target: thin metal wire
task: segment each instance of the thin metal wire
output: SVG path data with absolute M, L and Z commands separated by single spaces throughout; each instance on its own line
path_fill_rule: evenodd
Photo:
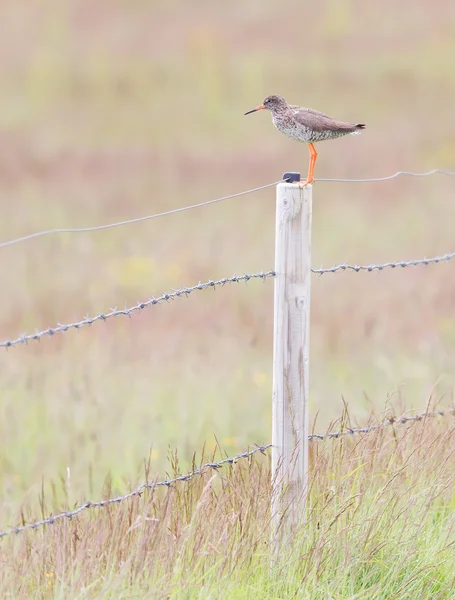
M 455 252 L 429 258 L 402 261 L 388 262 L 387 263 L 366 265 L 351 265 L 345 263 L 328 268 L 312 269 L 312 273 L 321 275 L 327 273 L 334 273 L 338 271 L 342 271 L 351 270 L 357 272 L 362 271 L 366 271 L 370 272 L 375 271 L 381 271 L 387 268 L 391 268 L 427 265 L 440 263 L 441 262 L 446 262 L 455 258 Z
M 424 177 L 429 176 L 435 174 L 441 174 L 449 176 L 455 176 L 455 172 L 451 171 L 438 169 L 434 169 L 426 172 L 420 173 L 404 171 L 399 171 L 392 175 L 388 176 L 375 178 L 355 179 L 327 178 L 319 178 L 314 181 L 321 182 L 327 182 L 350 183 L 356 183 L 379 182 L 391 180 L 398 177 L 402 175 L 408 176 L 419 177 Z
M 189 210 L 202 207 L 259 191 L 277 185 L 285 180 L 282 179 L 275 182 L 238 193 L 212 200 L 185 207 L 175 209 L 161 213 L 146 216 L 99 226 L 76 228 L 64 228 L 47 230 L 41 231 L 0 243 L 0 248 L 9 246 L 40 237 L 53 234 L 94 232 L 102 230 L 131 224 L 170 215 Z M 450 176 L 455 176 L 455 172 L 439 169 L 435 169 L 430 171 L 419 173 L 404 171 L 399 171 L 392 175 L 378 178 L 352 179 L 330 178 L 319 178 L 314 181 L 321 182 L 359 183 L 368 182 L 378 182 L 390 180 L 402 175 L 418 177 L 424 177 L 436 174 L 442 174 Z
M 12 340 L 7 340 L 0 343 L 0 347 L 10 348 L 18 344 L 25 344 L 32 340 L 39 340 L 44 336 L 54 336 L 56 333 L 65 332 L 72 328 L 79 329 L 85 326 L 89 326 L 98 321 L 105 321 L 113 317 L 117 317 L 122 315 L 131 316 L 134 312 L 142 310 L 151 305 L 155 305 L 167 301 L 167 302 L 181 296 L 187 296 L 191 293 L 197 290 L 202 290 L 210 288 L 222 287 L 229 283 L 247 282 L 253 279 L 264 279 L 275 276 L 275 271 L 269 271 L 251 274 L 245 274 L 222 279 L 215 281 L 210 280 L 204 283 L 199 283 L 191 287 L 184 287 L 162 295 L 158 297 L 153 297 L 132 307 L 118 310 L 117 308 L 112 309 L 107 313 L 99 314 L 94 317 L 86 316 L 83 320 L 67 324 L 62 324 L 58 323 L 56 327 L 38 331 L 34 334 L 24 334 Z
M 255 448 L 217 462 L 209 462 L 189 473 L 165 480 L 152 483 L 145 482 L 127 494 L 95 502 L 87 501 L 72 511 L 66 511 L 50 516 L 38 521 L 9 529 L 0 532 L 0 539 L 13 534 L 18 534 L 30 529 L 35 530 L 44 525 L 51 525 L 65 518 L 70 520 L 85 510 L 93 508 L 102 508 L 114 504 L 118 504 L 136 496 L 140 496 L 145 489 L 153 490 L 158 487 L 169 487 L 178 482 L 188 482 L 197 475 L 201 475 L 209 469 L 217 470 L 227 464 L 233 464 L 242 459 L 248 458 L 259 452 L 264 454 L 266 450 L 272 447 L 271 443 L 264 445 L 256 445 Z M 340 431 L 323 434 L 309 434 L 308 441 L 321 441 L 331 439 L 338 439 L 347 435 L 364 434 L 395 425 L 401 425 L 412 422 L 423 421 L 431 417 L 455 415 L 455 407 L 447 410 L 429 411 L 412 416 L 391 417 L 379 424 L 360 428 L 353 428 L 345 427 Z
M 80 233 L 93 232 L 145 221 L 186 211 L 206 206 L 212 204 L 235 198 L 262 190 L 274 186 L 283 181 L 283 179 L 275 182 L 238 193 L 188 206 L 175 209 L 156 214 L 113 223 L 99 226 L 76 228 L 66 228 L 46 230 L 38 232 L 4 242 L 0 244 L 0 248 L 9 246 L 40 237 L 53 234 L 74 233 Z

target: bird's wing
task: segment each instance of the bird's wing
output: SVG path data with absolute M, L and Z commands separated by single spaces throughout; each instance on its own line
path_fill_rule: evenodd
M 291 108 L 295 111 L 304 111 L 308 113 L 312 114 L 316 116 L 320 116 L 325 117 L 330 119 L 332 118 L 328 115 L 319 111 L 314 110 L 314 109 L 303 107 L 301 107 L 297 105 L 290 105 L 290 109 Z
M 296 120 L 300 123 L 311 128 L 315 131 L 336 130 L 356 130 L 356 124 L 354 123 L 339 121 L 334 119 L 328 115 L 310 108 L 303 108 L 292 105 L 291 107 L 294 111 Z

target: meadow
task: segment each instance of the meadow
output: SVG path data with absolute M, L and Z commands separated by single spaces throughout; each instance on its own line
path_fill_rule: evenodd
M 38 4 L 22 1 L 0 5 L 2 81 L 0 87 L 0 242 L 49 228 L 93 226 L 138 217 L 213 199 L 279 180 L 285 171 L 307 171 L 307 149 L 276 133 L 267 114 L 242 115 L 273 93 L 344 119 L 367 123 L 364 134 L 320 145 L 316 178 L 382 177 L 403 170 L 454 169 L 455 5 L 446 0 L 368 3 L 327 0 L 304 7 L 288 0 L 217 3 L 112 0 L 108 3 L 44 0 Z M 448 417 L 388 428 L 372 434 L 312 444 L 309 513 L 287 551 L 272 560 L 269 545 L 270 474 L 268 457 L 256 457 L 178 485 L 105 509 L 88 510 L 75 519 L 0 541 L 0 597 L 5 598 L 358 598 L 453 598 L 453 421 Z M 233 455 L 271 438 L 273 280 L 203 291 L 126 316 L 3 351 L 0 366 L 0 531 L 82 503 L 129 491 L 148 476 L 150 480 L 186 471 L 203 460 Z M 273 269 L 275 193 L 273 188 L 194 211 L 94 233 L 53 235 L 1 248 L 0 340 L 139 302 L 199 281 Z M 310 412 L 315 431 L 323 432 L 348 410 L 350 424 L 378 422 L 387 415 L 452 405 L 454 388 L 455 292 L 454 262 L 415 268 L 312 277 Z M 419 258 L 454 252 L 454 177 L 436 175 L 423 178 L 402 177 L 379 183 L 316 182 L 313 193 L 313 267 Z

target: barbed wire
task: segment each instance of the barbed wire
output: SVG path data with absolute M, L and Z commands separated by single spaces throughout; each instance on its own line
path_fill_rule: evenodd
M 0 243 L 0 248 L 6 247 L 40 237 L 53 234 L 74 233 L 83 233 L 99 231 L 145 221 L 186 211 L 191 210 L 227 200 L 232 199 L 249 194 L 274 186 L 284 181 L 282 178 L 281 180 L 257 187 L 252 189 L 196 204 L 159 213 L 99 226 L 76 228 L 67 228 L 53 229 L 41 231 Z
M 71 233 L 83 233 L 94 232 L 141 222 L 190 210 L 242 196 L 275 186 L 286 180 L 282 179 L 277 181 L 244 191 L 230 195 L 196 204 L 159 213 L 117 222 L 98 226 L 75 228 L 61 228 L 45 230 L 9 240 L 5 242 L 0 243 L 0 248 L 6 247 L 37 238 L 49 235 Z M 318 178 L 314 180 L 317 182 L 360 183 L 369 182 L 378 182 L 387 181 L 403 175 L 417 177 L 425 177 L 437 174 L 441 174 L 449 176 L 455 176 L 455 172 L 441 169 L 436 169 L 421 173 L 404 171 L 399 171 L 392 175 L 383 177 L 358 179 L 328 178 Z
M 327 182 L 350 183 L 356 183 L 379 182 L 391 180 L 403 175 L 408 176 L 419 177 L 423 177 L 430 176 L 434 174 L 441 174 L 449 176 L 455 176 L 455 172 L 451 171 L 438 169 L 434 169 L 426 172 L 419 173 L 415 172 L 403 171 L 399 171 L 392 175 L 388 176 L 375 178 L 353 179 L 329 178 L 319 178 L 314 181 L 321 182 Z
M 380 264 L 360 265 L 341 264 L 328 268 L 312 269 L 312 273 L 321 275 L 327 273 L 334 273 L 338 271 L 342 271 L 351 270 L 357 272 L 362 271 L 366 271 L 370 272 L 375 271 L 381 271 L 387 268 L 392 268 L 427 265 L 440 263 L 441 262 L 447 262 L 455 258 L 455 252 L 435 257 L 402 261 L 388 262 Z
M 399 417 L 390 417 L 386 419 L 381 423 L 364 427 L 358 428 L 344 427 L 341 431 L 333 432 L 328 432 L 324 434 L 311 434 L 307 437 L 310 441 L 314 440 L 321 441 L 327 439 L 337 439 L 347 435 L 362 434 L 366 434 L 384 428 L 395 425 L 401 425 L 410 422 L 415 422 L 438 416 L 446 416 L 455 415 L 455 408 L 451 408 L 446 410 L 442 410 L 426 411 L 416 415 L 403 416 Z
M 191 472 L 167 480 L 150 483 L 144 483 L 132 491 L 124 495 L 95 502 L 88 501 L 71 511 L 65 511 L 53 516 L 50 516 L 39 521 L 6 530 L 0 533 L 0 539 L 12 534 L 17 534 L 30 529 L 36 529 L 45 525 L 50 525 L 62 519 L 71 519 L 85 510 L 90 508 L 105 507 L 109 505 L 123 502 L 133 497 L 138 496 L 146 489 L 154 489 L 158 487 L 169 487 L 178 482 L 185 482 L 189 481 L 196 476 L 204 473 L 209 469 L 217 470 L 227 464 L 233 464 L 239 460 L 248 458 L 258 452 L 264 453 L 272 444 L 262 446 L 258 445 L 254 449 L 246 451 L 233 457 L 229 457 L 217 462 L 208 462 Z
M 13 534 L 18 534 L 28 530 L 35 530 L 42 526 L 54 524 L 60 520 L 65 519 L 71 520 L 85 510 L 93 508 L 102 508 L 114 504 L 118 504 L 136 496 L 141 496 L 142 492 L 147 489 L 153 490 L 158 487 L 169 487 L 179 482 L 188 482 L 196 476 L 204 474 L 207 470 L 211 469 L 216 471 L 228 463 L 232 465 L 240 460 L 248 458 L 259 452 L 263 454 L 272 447 L 271 443 L 264 445 L 256 445 L 254 449 L 217 461 L 208 462 L 193 471 L 170 479 L 148 483 L 143 483 L 129 493 L 100 501 L 87 501 L 71 511 L 64 511 L 32 523 L 26 524 L 0 532 L 0 539 Z M 413 416 L 389 417 L 381 423 L 360 428 L 343 427 L 342 431 L 328 432 L 324 434 L 308 434 L 308 441 L 322 441 L 330 439 L 338 439 L 348 435 L 365 434 L 394 425 L 401 425 L 412 422 L 423 421 L 428 418 L 455 415 L 455 408 L 444 410 L 427 411 Z
M 224 278 L 214 281 L 210 280 L 190 287 L 185 287 L 165 293 L 158 297 L 153 297 L 143 302 L 139 302 L 134 306 L 120 310 L 116 308 L 112 309 L 108 312 L 91 317 L 87 316 L 83 319 L 79 321 L 67 324 L 62 324 L 58 323 L 56 327 L 38 331 L 34 334 L 24 334 L 12 340 L 7 340 L 0 343 L 0 347 L 10 348 L 19 344 L 25 344 L 32 340 L 38 341 L 45 336 L 52 336 L 58 333 L 65 332 L 71 329 L 79 329 L 85 326 L 89 326 L 98 321 L 105 321 L 111 318 L 123 315 L 130 316 L 135 312 L 140 311 L 151 305 L 154 305 L 169 301 L 182 296 L 187 296 L 195 291 L 211 288 L 222 287 L 229 283 L 247 282 L 253 279 L 264 279 L 275 276 L 275 271 L 262 272 Z
M 85 326 L 89 326 L 98 321 L 105 321 L 112 317 L 125 316 L 131 316 L 134 312 L 142 310 L 151 305 L 159 304 L 165 301 L 169 301 L 181 296 L 187 296 L 194 291 L 223 286 L 229 283 L 247 282 L 252 279 L 264 279 L 277 276 L 274 270 L 225 278 L 216 281 L 210 280 L 191 287 L 185 287 L 165 293 L 158 297 L 153 297 L 143 302 L 139 302 L 134 306 L 120 310 L 115 308 L 106 313 L 102 313 L 92 317 L 87 316 L 79 321 L 67 324 L 57 323 L 57 327 L 53 327 L 31 334 L 23 334 L 12 340 L 7 340 L 0 342 L 0 347 L 10 348 L 20 344 L 25 344 L 31 341 L 38 341 L 45 336 L 52 336 L 57 333 L 65 332 L 71 329 L 79 329 Z M 390 262 L 380 264 L 360 265 L 341 264 L 329 268 L 311 269 L 312 273 L 319 275 L 341 271 L 351 270 L 356 272 L 363 271 L 381 271 L 387 268 L 402 268 L 412 266 L 420 266 L 447 262 L 455 258 L 455 252 L 429 258 Z

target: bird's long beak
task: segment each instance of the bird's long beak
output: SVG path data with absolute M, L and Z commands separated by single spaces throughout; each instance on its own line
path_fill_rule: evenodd
M 258 106 L 258 107 L 251 110 L 245 113 L 244 112 L 244 116 L 255 112 L 259 110 L 265 109 L 265 106 L 263 105 Z

